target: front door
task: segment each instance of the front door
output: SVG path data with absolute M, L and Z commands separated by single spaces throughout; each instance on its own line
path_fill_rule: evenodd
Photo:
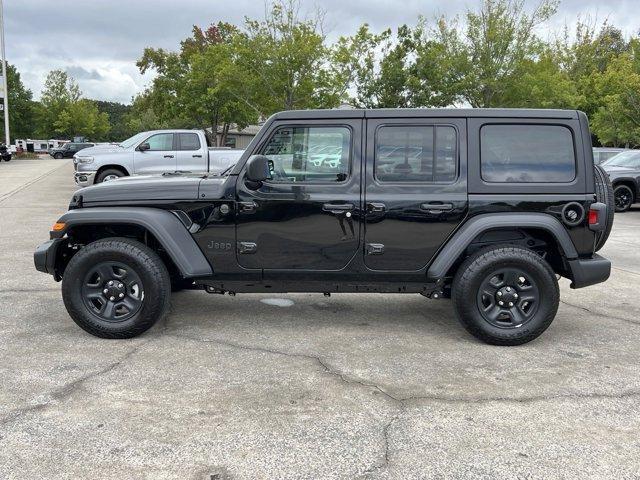
M 365 265 L 372 270 L 395 271 L 417 271 L 426 267 L 436 252 L 465 216 L 467 208 L 466 167 L 466 123 L 465 119 L 435 118 L 376 119 L 368 119 L 365 176 Z
M 359 252 L 360 227 L 358 213 L 361 209 L 361 193 L 360 180 L 361 158 L 360 148 L 362 119 L 342 119 L 338 121 L 307 121 L 275 122 L 267 133 L 266 140 L 253 153 L 268 156 L 272 176 L 258 188 L 247 183 L 244 172 L 239 175 L 237 182 L 238 215 L 237 224 L 238 262 L 242 267 L 250 269 L 264 269 L 266 278 L 269 270 L 341 270 Z
M 176 169 L 176 154 L 174 142 L 174 133 L 158 133 L 150 136 L 141 143 L 148 143 L 150 148 L 141 152 L 137 147 L 134 153 L 134 170 L 136 174 L 155 174 L 167 172 L 174 172 Z

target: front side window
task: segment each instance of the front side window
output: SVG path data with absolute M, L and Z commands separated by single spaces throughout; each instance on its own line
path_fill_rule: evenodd
M 375 165 L 375 178 L 382 182 L 452 182 L 456 179 L 457 153 L 457 140 L 456 131 L 453 127 L 444 125 L 430 125 L 426 126 L 384 126 L 378 129 L 376 136 Z
M 345 127 L 316 127 L 292 126 L 277 128 L 261 152 L 268 158 L 272 177 L 270 181 L 279 183 L 298 182 L 314 183 L 325 182 L 341 182 L 347 179 L 350 166 L 351 136 L 350 130 Z
M 200 141 L 198 135 L 194 133 L 179 133 L 180 141 L 180 149 L 184 151 L 191 151 L 200 149 Z
M 567 127 L 556 125 L 496 125 L 483 125 L 480 131 L 481 175 L 482 179 L 488 182 L 531 183 L 564 183 L 573 181 L 576 175 L 576 166 L 574 144 L 571 131 Z
M 173 134 L 169 133 L 164 134 L 157 134 L 150 137 L 146 140 L 150 147 L 149 151 L 168 151 L 173 149 Z

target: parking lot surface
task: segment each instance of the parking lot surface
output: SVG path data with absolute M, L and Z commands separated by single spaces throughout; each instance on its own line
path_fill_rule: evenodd
M 640 209 L 616 216 L 613 234 L 601 253 L 613 261 L 612 277 L 606 284 L 572 291 L 562 279 L 562 302 L 556 320 L 541 338 L 525 346 L 500 348 L 479 343 L 457 323 L 449 301 L 430 301 L 418 295 L 335 295 L 327 299 L 320 294 L 219 296 L 196 292 L 174 293 L 170 317 L 139 339 L 110 341 L 94 338 L 75 325 L 64 309 L 58 283 L 33 269 L 32 250 L 47 238 L 50 225 L 65 211 L 74 188 L 70 160 L 16 160 L 0 166 L 0 376 L 0 478 L 151 478 L 156 479 L 351 478 L 528 478 L 640 478 L 640 221 Z

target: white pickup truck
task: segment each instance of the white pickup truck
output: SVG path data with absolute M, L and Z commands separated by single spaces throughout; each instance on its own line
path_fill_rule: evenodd
M 221 172 L 237 162 L 244 150 L 209 147 L 205 133 L 201 130 L 177 130 L 172 129 L 142 132 L 118 144 L 97 146 L 81 150 L 74 157 L 75 181 L 80 187 L 115 179 L 125 176 L 136 175 L 159 174 L 179 171 L 195 173 Z

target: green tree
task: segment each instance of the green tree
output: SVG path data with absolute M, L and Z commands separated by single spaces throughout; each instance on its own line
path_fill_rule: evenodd
M 631 53 L 625 53 L 611 60 L 603 73 L 594 75 L 594 92 L 599 100 L 597 109 L 592 117 L 591 125 L 592 129 L 602 144 L 616 146 L 640 146 L 640 69 L 635 55 Z
M 110 128 L 109 119 L 108 114 L 100 112 L 93 101 L 85 99 L 80 99 L 66 105 L 54 122 L 53 127 L 56 134 L 64 138 L 71 138 L 75 136 L 83 136 L 95 141 L 104 140 Z
M 39 104 L 37 110 L 37 135 L 42 137 L 49 138 L 58 133 L 55 127 L 55 123 L 59 118 L 63 111 L 71 104 L 79 101 L 81 97 L 81 91 L 76 81 L 63 70 L 53 70 L 47 75 Z
M 7 82 L 9 111 L 10 133 L 12 139 L 33 137 L 34 131 L 33 127 L 35 112 L 35 103 L 32 99 L 32 92 L 23 85 L 20 75 L 15 66 L 7 63 Z M 0 137 L 4 143 L 5 136 L 4 129 L 4 122 L 0 120 Z
M 110 127 L 108 134 L 100 139 L 94 138 L 94 140 L 103 140 L 113 142 L 119 142 L 129 137 L 134 134 L 128 126 L 125 120 L 126 115 L 130 112 L 131 106 L 117 102 L 94 100 L 93 101 L 99 112 L 107 114 L 109 119 Z
M 460 101 L 475 107 L 496 107 L 502 105 L 513 78 L 517 77 L 524 62 L 535 59 L 542 49 L 543 44 L 534 33 L 536 27 L 547 20 L 555 13 L 558 4 L 557 0 L 544 0 L 535 7 L 531 13 L 526 10 L 524 0 L 483 0 L 480 11 L 466 11 L 464 27 L 457 20 L 449 21 L 443 17 L 438 21 L 434 39 L 442 45 L 440 67 L 446 72 L 445 76 L 448 80 L 445 88 Z

